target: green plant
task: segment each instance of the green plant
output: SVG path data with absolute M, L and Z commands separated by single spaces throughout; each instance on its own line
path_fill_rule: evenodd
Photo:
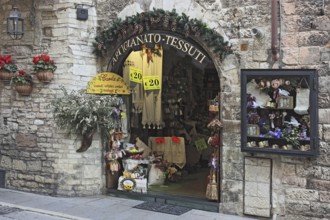
M 55 99 L 51 102 L 50 106 L 54 114 L 56 125 L 68 131 L 68 134 L 75 134 L 82 137 L 82 147 L 76 151 L 78 152 L 82 152 L 87 150 L 91 144 L 94 133 L 99 130 L 103 136 L 103 138 L 108 134 L 109 130 L 119 128 L 121 119 L 119 106 L 122 104 L 122 98 L 115 96 L 107 96 L 87 94 L 83 91 L 71 91 L 70 93 L 62 86 L 63 96 Z
M 34 56 L 32 62 L 34 63 L 33 65 L 33 69 L 34 71 L 45 70 L 49 70 L 53 72 L 57 69 L 57 65 L 56 67 L 54 60 L 51 60 L 49 55 L 45 54 L 40 54 L 42 55 Z
M 184 33 L 185 37 L 196 37 L 205 42 L 208 46 L 212 48 L 215 53 L 219 55 L 221 59 L 224 59 L 226 55 L 233 53 L 228 41 L 222 36 L 209 27 L 203 21 L 196 19 L 192 19 L 184 13 L 180 15 L 176 13 L 175 8 L 171 11 L 165 11 L 161 9 L 155 9 L 154 7 L 153 11 L 144 12 L 131 16 L 127 16 L 125 20 L 119 19 L 115 19 L 111 27 L 100 32 L 96 38 L 94 44 L 95 50 L 94 52 L 98 55 L 106 54 L 107 50 L 111 50 L 111 48 L 118 38 L 121 38 L 125 35 L 133 35 L 140 34 L 145 30 L 160 30 L 164 29 L 168 31 L 175 32 L 180 34 Z M 163 26 L 165 22 L 167 26 Z
M 12 60 L 10 55 L 3 55 L 5 56 L 0 56 L 0 69 L 4 69 L 8 71 L 13 72 L 13 73 L 17 71 L 17 69 L 18 69 L 16 64 L 13 64 Z
M 11 79 L 11 83 L 14 84 L 32 84 L 32 78 L 31 74 L 26 73 L 24 70 L 18 70 L 18 73 L 14 75 Z

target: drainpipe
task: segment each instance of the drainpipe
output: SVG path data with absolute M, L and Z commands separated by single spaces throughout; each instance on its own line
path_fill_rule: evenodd
M 278 41 L 278 4 L 278 0 L 271 0 L 271 42 L 272 60 L 272 67 L 275 68 L 275 64 L 277 64 L 278 60 L 278 46 L 279 48 Z

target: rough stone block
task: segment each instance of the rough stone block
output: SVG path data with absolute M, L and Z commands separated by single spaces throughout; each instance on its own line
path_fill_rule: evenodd
M 330 191 L 330 180 L 325 180 L 313 179 L 309 179 L 307 184 L 307 188 L 315 190 Z
M 34 176 L 33 175 L 19 174 L 17 176 L 18 179 L 29 180 L 34 180 Z
M 35 175 L 34 180 L 39 183 L 44 183 L 45 182 L 45 178 L 44 177 L 39 175 Z
M 44 120 L 36 119 L 35 121 L 34 119 L 34 124 L 37 125 L 43 125 L 45 123 Z
M 294 15 L 296 11 L 296 4 L 294 3 L 284 3 L 282 4 L 283 12 L 285 15 Z
M 281 164 L 282 166 L 283 175 L 287 176 L 294 175 L 296 170 L 296 165 L 294 164 L 283 163 Z
M 330 125 L 326 125 L 328 124 L 324 125 L 323 126 L 323 137 L 325 141 L 330 141 Z
M 27 169 L 30 171 L 40 171 L 41 169 L 41 161 L 28 161 L 26 162 L 27 166 Z
M 307 182 L 306 178 L 301 178 L 294 176 L 283 176 L 282 181 L 283 185 L 284 184 L 300 187 L 304 187 L 305 189 Z
M 319 109 L 319 123 L 324 124 L 330 124 L 330 116 L 329 118 L 330 113 L 330 109 Z
M 264 209 L 268 209 L 269 211 L 270 206 L 270 202 L 269 197 L 267 198 L 263 197 L 259 197 L 245 196 L 245 205 L 246 207 L 250 207 Z
M 311 204 L 311 208 L 312 212 L 319 214 L 317 215 L 322 215 L 326 214 L 329 215 L 330 211 L 330 203 L 326 203 L 312 202 Z
M 0 166 L 1 168 L 5 168 L 10 169 L 12 166 L 12 161 L 10 157 L 3 155 L 0 157 Z
M 320 202 L 324 202 L 329 203 L 330 201 L 330 191 L 326 191 L 322 192 L 323 191 L 319 192 L 320 198 Z
M 258 195 L 258 184 L 255 182 L 245 181 L 244 195 L 247 196 L 257 197 Z
M 268 183 L 257 183 L 257 196 L 263 198 L 268 198 L 269 201 L 270 193 L 270 184 Z
M 14 159 L 12 163 L 12 165 L 13 169 L 25 171 L 26 169 L 26 163 L 23 161 Z
M 294 15 L 290 16 L 285 16 L 282 21 L 283 25 L 283 29 L 282 30 L 287 33 L 291 32 L 295 32 L 295 34 L 298 30 L 297 23 L 298 18 L 299 20 L 299 16 L 297 15 Z
M 299 50 L 299 64 L 301 64 L 305 65 L 319 63 L 320 61 L 320 48 L 318 47 L 300 47 Z
M 257 166 L 258 164 L 258 158 L 249 157 L 245 157 L 245 165 L 250 165 Z
M 287 196 L 287 200 L 288 199 L 299 201 L 316 201 L 320 198 L 319 197 L 318 191 L 314 190 L 302 189 L 296 188 L 292 188 L 290 189 L 286 189 L 285 192 Z
M 37 138 L 35 134 L 30 134 L 18 133 L 16 136 L 16 142 L 17 146 L 22 147 L 36 147 L 37 145 Z
M 316 18 L 316 22 L 315 22 L 317 26 L 317 29 L 320 30 L 326 31 L 330 31 L 330 20 L 329 16 L 319 16 L 317 17 Z M 328 8 L 330 8 L 329 6 Z
M 283 58 L 282 60 L 284 64 L 291 65 L 296 65 L 298 64 L 298 60 L 299 48 L 284 48 L 282 49 L 283 53 Z
M 268 51 L 266 50 L 254 50 L 253 53 L 253 61 L 261 61 L 261 62 L 269 60 L 268 59 Z
M 99 178 L 101 174 L 100 168 L 96 166 L 92 166 L 86 165 L 83 167 L 83 176 L 86 178 Z
M 286 209 L 288 214 L 307 214 L 311 212 L 311 204 L 309 203 L 301 203 L 297 201 L 298 202 L 290 202 L 286 203 Z
M 96 71 L 96 66 L 94 65 L 81 65 L 75 64 L 73 67 L 73 74 L 76 75 L 89 76 L 96 75 L 94 74 L 98 71 Z
M 265 209 L 250 207 L 245 207 L 244 210 L 244 214 L 257 216 L 266 217 L 270 217 L 270 211 L 269 209 Z
M 265 167 L 270 167 L 271 165 L 271 160 L 269 159 L 265 159 L 259 158 L 258 161 L 258 166 Z
M 225 159 L 223 160 L 225 161 L 237 163 L 241 163 L 243 162 L 242 157 L 240 153 L 240 148 L 229 148 L 224 152 L 223 153 Z

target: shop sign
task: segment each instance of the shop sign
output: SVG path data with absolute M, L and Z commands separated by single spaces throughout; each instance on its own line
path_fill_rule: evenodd
M 191 43 L 186 40 L 179 37 L 167 34 L 161 33 L 145 33 L 126 40 L 126 41 L 119 46 L 115 52 L 111 62 L 113 66 L 120 60 L 121 56 L 131 49 L 141 48 L 142 45 L 155 44 L 159 44 L 165 46 L 169 46 L 173 47 L 183 53 L 183 54 L 191 56 L 194 61 L 201 65 L 205 65 L 207 62 L 207 56 L 199 49 Z
M 142 75 L 142 70 L 134 67 L 129 67 L 129 69 L 130 81 L 135 82 L 141 84 L 142 84 L 142 79 L 143 73 Z
M 160 90 L 161 88 L 161 81 L 159 76 L 144 76 L 143 78 L 144 90 Z
M 90 81 L 89 82 L 87 88 L 86 93 L 91 94 L 103 94 L 122 95 L 128 95 L 130 94 L 130 90 L 126 83 L 124 81 L 122 77 L 115 73 L 111 72 L 103 72 L 98 74 Z

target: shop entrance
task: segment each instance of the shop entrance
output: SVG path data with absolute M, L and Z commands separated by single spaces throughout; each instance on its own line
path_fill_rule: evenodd
M 124 62 L 121 74 L 132 90 L 130 100 L 126 102 L 129 136 L 121 144 L 126 154 L 117 159 L 118 164 L 113 171 L 110 164 L 107 179 L 107 187 L 111 193 L 141 197 L 153 197 L 157 200 L 176 200 L 185 198 L 189 201 L 211 202 L 215 204 L 219 202 L 220 189 L 219 184 L 219 164 L 220 132 L 221 124 L 219 120 L 219 100 L 220 83 L 217 71 L 212 62 L 203 66 L 195 64 L 192 57 L 179 54 L 174 48 L 164 48 L 155 44 L 152 48 L 144 47 L 140 50 L 131 52 Z M 159 83 L 159 87 L 155 86 L 149 90 L 145 86 L 145 76 L 149 77 L 150 83 Z M 114 133 L 112 141 L 117 141 Z M 113 150 L 110 143 L 109 152 Z

